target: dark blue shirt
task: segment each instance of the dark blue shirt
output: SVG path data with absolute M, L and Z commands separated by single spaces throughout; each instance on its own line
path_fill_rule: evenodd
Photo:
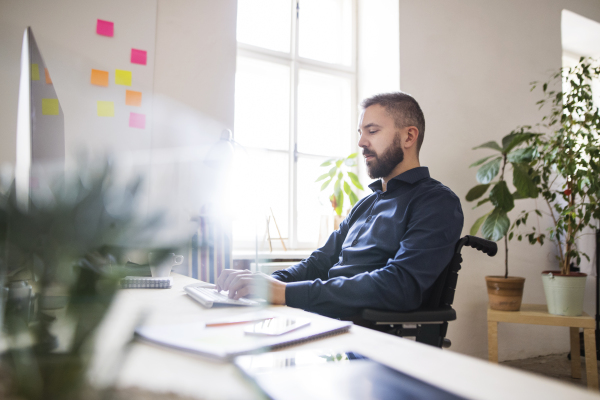
M 455 245 L 459 239 L 463 225 L 463 215 L 459 199 L 450 189 L 430 177 L 428 167 L 419 167 L 407 171 L 388 181 L 386 192 L 382 192 L 382 184 L 380 180 L 369 185 L 373 193 L 357 202 L 338 230 L 332 233 L 325 245 L 295 266 L 273 273 L 273 277 L 288 283 L 285 296 L 287 305 L 334 317 L 347 317 L 357 314 L 361 308 L 371 308 L 399 311 L 409 311 L 419 308 L 428 298 L 430 290 L 437 278 L 451 259 Z

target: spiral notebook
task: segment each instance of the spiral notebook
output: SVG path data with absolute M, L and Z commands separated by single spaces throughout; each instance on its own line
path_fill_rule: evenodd
M 156 277 L 158 278 L 149 277 L 129 276 L 121 279 L 121 287 L 127 289 L 167 289 L 171 288 L 173 279 L 170 277 Z
M 136 334 L 138 338 L 185 351 L 197 353 L 207 357 L 228 361 L 239 355 L 260 353 L 346 332 L 353 326 L 351 322 L 320 318 L 315 318 L 309 325 L 297 330 L 279 336 L 267 337 L 249 335 L 244 333 L 247 324 L 239 324 L 223 326 L 205 327 L 211 321 L 183 324 L 155 326 L 144 326 L 136 328 Z M 270 313 L 274 316 L 284 316 L 278 315 Z

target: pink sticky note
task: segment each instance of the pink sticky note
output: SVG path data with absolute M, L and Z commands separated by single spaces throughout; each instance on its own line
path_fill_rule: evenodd
M 98 19 L 97 22 L 97 26 L 96 30 L 97 34 L 105 36 L 112 37 L 114 36 L 114 23 L 109 21 Z
M 131 63 L 146 65 L 147 63 L 147 51 L 135 49 L 131 48 Z
M 146 115 L 132 112 L 130 113 L 129 122 L 129 127 L 145 129 L 145 116 Z

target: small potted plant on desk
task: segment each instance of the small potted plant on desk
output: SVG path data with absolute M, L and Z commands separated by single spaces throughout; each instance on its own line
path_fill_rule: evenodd
M 531 167 L 536 149 L 530 145 L 538 134 L 529 132 L 530 126 L 524 126 L 503 137 L 501 146 L 495 141 L 489 141 L 473 149 L 479 149 L 484 148 L 492 150 L 496 153 L 474 162 L 470 167 L 481 166 L 478 171 L 476 177 L 479 184 L 471 189 L 466 196 L 466 200 L 470 202 L 481 198 L 484 194 L 489 193 L 486 197 L 478 202 L 474 208 L 481 206 L 489 202 L 493 205 L 493 209 L 476 220 L 470 231 L 470 235 L 476 235 L 481 227 L 482 235 L 485 239 L 496 241 L 504 238 L 505 248 L 505 276 L 485 276 L 491 309 L 506 311 L 519 311 L 521 303 L 525 278 L 508 276 L 508 241 L 512 239 L 514 226 L 510 227 L 510 220 L 507 213 L 513 209 L 515 200 L 525 198 L 536 198 L 539 193 L 535 182 L 539 179 Z M 515 191 L 511 193 L 505 178 L 506 166 L 511 166 Z
M 320 190 L 323 191 L 333 182 L 333 193 L 328 197 L 336 214 L 334 218 L 334 229 L 337 230 L 343 218 L 342 214 L 344 207 L 344 197 L 347 196 L 351 206 L 354 206 L 359 198 L 353 190 L 352 186 L 360 190 L 364 190 L 359 180 L 357 175 L 349 170 L 357 165 L 356 160 L 358 153 L 353 153 L 344 158 L 336 158 L 330 159 L 322 163 L 319 167 L 329 167 L 328 171 L 317 178 L 315 182 L 324 181 Z
M 595 229 L 594 220 L 600 220 L 600 117 L 598 107 L 593 104 L 591 82 L 600 78 L 600 66 L 591 59 L 581 58 L 575 67 L 561 69 L 547 82 L 541 85 L 544 96 L 538 103 L 542 107 L 549 104 L 549 112 L 542 120 L 542 127 L 546 128 L 548 133 L 535 139 L 538 152 L 535 166 L 536 174 L 540 176 L 540 192 L 547 208 L 533 210 L 539 215 L 545 214 L 551 216 L 552 226 L 548 229 L 550 240 L 555 243 L 557 250 L 557 266 L 560 270 L 542 272 L 542 276 L 549 312 L 558 315 L 582 315 L 586 274 L 570 271 L 573 264 L 579 265 L 583 256 L 589 261 L 588 255 L 578 250 L 576 241 L 587 227 Z M 530 233 L 525 235 L 531 244 L 543 244 L 546 235 L 532 228 Z M 523 212 L 516 222 L 526 224 L 529 213 Z M 558 87 L 558 90 L 548 90 L 549 87 Z M 534 81 L 532 90 L 537 86 Z

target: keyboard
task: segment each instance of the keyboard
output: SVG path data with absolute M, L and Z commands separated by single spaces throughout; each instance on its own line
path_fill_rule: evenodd
M 218 292 L 214 289 L 199 287 L 193 285 L 189 285 L 184 287 L 185 292 L 191 297 L 207 308 L 211 308 L 215 304 L 221 305 L 244 306 L 256 306 L 261 304 L 260 302 L 243 298 L 237 300 L 228 298 L 227 292 Z

